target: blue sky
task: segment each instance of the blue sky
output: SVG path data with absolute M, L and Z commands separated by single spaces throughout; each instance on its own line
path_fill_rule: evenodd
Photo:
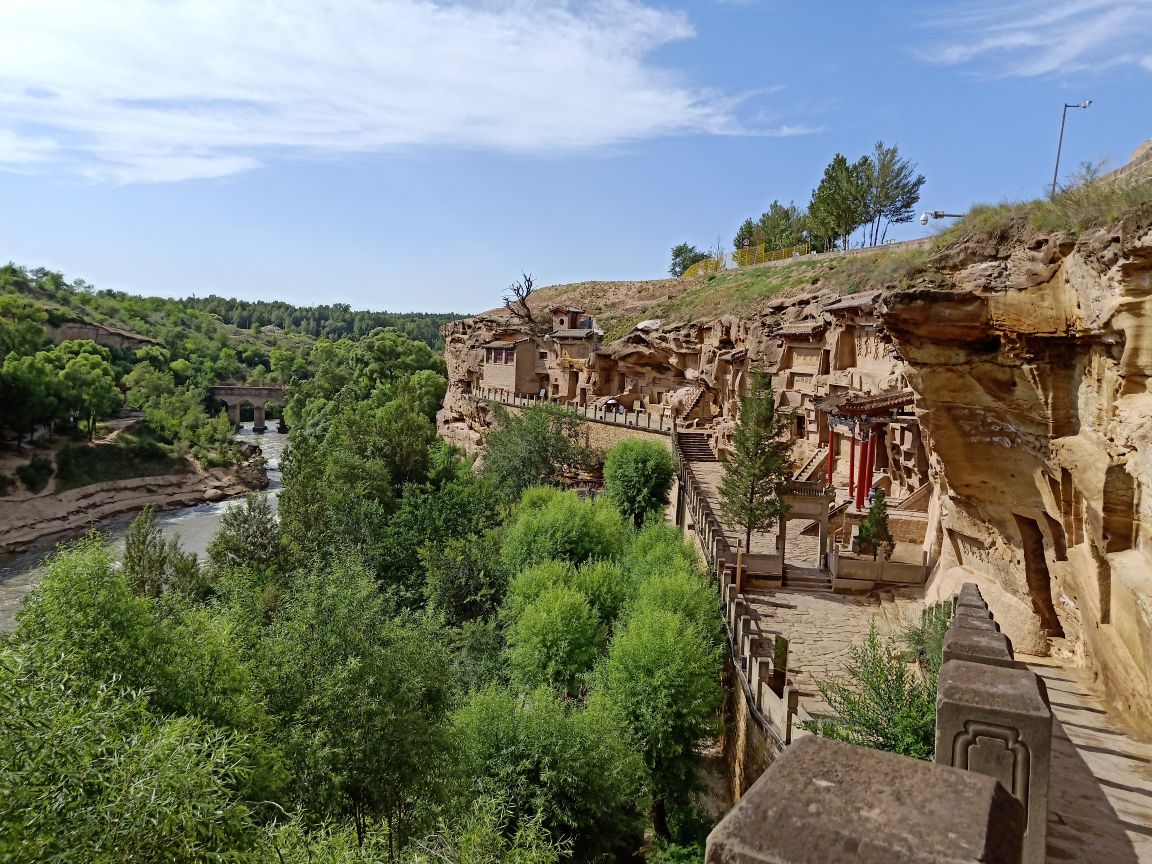
M 1092 98 L 1091 109 L 1069 111 L 1062 174 L 1086 160 L 1121 164 L 1152 132 L 1152 0 L 976 0 L 875 4 L 726 0 L 694 2 L 498 0 L 2 0 L 0 18 L 0 258 L 61 270 L 102 287 L 175 296 L 211 293 L 300 303 L 347 302 L 358 308 L 469 312 L 494 306 L 506 285 L 527 269 L 540 283 L 661 277 L 673 244 L 728 245 L 742 219 L 762 213 L 773 198 L 804 204 L 834 152 L 856 158 L 878 139 L 897 144 L 927 177 L 921 207 L 961 212 L 972 204 L 1038 197 L 1051 181 L 1062 104 Z M 915 222 L 893 232 L 902 239 L 925 231 Z

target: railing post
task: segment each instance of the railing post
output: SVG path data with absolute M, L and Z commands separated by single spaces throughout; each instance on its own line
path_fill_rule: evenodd
M 939 676 L 937 704 L 935 762 L 995 777 L 1024 807 L 1026 818 L 1022 864 L 1044 864 L 1046 857 L 1046 834 L 1052 737 L 1052 716 L 1044 683 L 1035 673 L 1012 663 L 1010 649 L 974 584 L 965 584 L 957 601 L 954 620 L 945 638 L 945 660 Z

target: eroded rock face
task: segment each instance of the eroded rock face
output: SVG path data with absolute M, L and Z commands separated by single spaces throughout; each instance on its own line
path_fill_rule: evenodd
M 939 263 L 952 270 L 950 287 L 922 286 L 887 293 L 880 304 L 880 320 L 907 364 L 938 495 L 939 518 L 929 542 L 939 553 L 940 590 L 951 567 L 962 566 L 980 572 L 1005 598 L 1017 649 L 1039 654 L 1049 646 L 1079 654 L 1100 677 L 1109 697 L 1137 723 L 1152 728 L 1152 495 L 1152 395 L 1147 384 L 1152 355 L 1152 209 L 1145 206 L 1112 231 L 1100 231 L 1075 241 L 1065 236 L 1043 237 L 1023 229 L 999 241 L 947 249 Z M 1021 616 L 1017 600 L 1032 612 Z
M 1136 724 L 1152 732 L 1152 498 L 1152 284 L 1152 205 L 1129 214 L 1117 227 L 1080 237 L 1041 234 L 1020 223 L 990 237 L 969 238 L 938 252 L 918 281 L 871 295 L 814 294 L 781 300 L 760 316 L 687 322 L 647 321 L 619 340 L 598 347 L 579 374 L 590 398 L 629 397 L 648 410 L 668 410 L 683 423 L 708 428 L 721 446 L 734 425 L 750 368 L 770 370 L 781 407 L 806 419 L 794 429 L 797 467 L 817 458 L 832 437 L 832 481 L 843 488 L 851 461 L 841 426 L 829 437 L 828 396 L 866 397 L 913 389 L 915 419 L 886 421 L 890 464 L 876 475 L 894 498 L 930 491 L 925 549 L 934 568 L 928 595 L 946 596 L 963 581 L 977 581 L 1017 651 L 1042 655 L 1054 650 L 1075 656 L 1098 676 L 1108 697 Z M 516 332 L 499 314 L 489 313 L 445 327 L 449 390 L 439 422 L 444 436 L 475 449 L 489 422 L 487 407 L 470 395 L 482 384 L 483 344 Z

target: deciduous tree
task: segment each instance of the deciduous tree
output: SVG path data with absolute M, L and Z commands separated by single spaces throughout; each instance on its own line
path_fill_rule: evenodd
M 615 446 L 608 454 L 604 466 L 605 490 L 620 512 L 632 520 L 639 531 L 646 516 L 659 515 L 667 504 L 675 472 L 671 455 L 666 447 L 654 442 L 637 439 L 628 439 Z
M 730 524 L 739 527 L 744 534 L 744 548 L 749 549 L 753 532 L 769 530 L 784 513 L 789 469 L 789 444 L 783 437 L 783 425 L 777 415 L 769 379 L 761 373 L 753 373 L 749 393 L 742 401 L 738 425 L 732 436 L 732 454 L 724 464 L 724 473 L 720 486 L 720 506 L 722 518 Z

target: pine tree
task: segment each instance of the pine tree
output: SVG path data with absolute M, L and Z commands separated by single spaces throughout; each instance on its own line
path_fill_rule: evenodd
M 883 551 L 885 560 L 889 558 L 894 547 L 894 541 L 888 525 L 888 510 L 884 490 L 877 489 L 865 520 L 862 524 L 860 530 L 860 541 L 862 545 L 872 546 L 874 558 L 877 551 Z
M 781 437 L 785 426 L 776 413 L 769 376 L 754 371 L 749 393 L 742 401 L 738 425 L 732 437 L 733 453 L 726 463 L 724 476 L 720 485 L 721 515 L 724 520 L 741 528 L 745 536 L 745 549 L 749 548 L 752 532 L 770 530 L 786 510 L 785 496 L 789 474 L 789 443 Z

